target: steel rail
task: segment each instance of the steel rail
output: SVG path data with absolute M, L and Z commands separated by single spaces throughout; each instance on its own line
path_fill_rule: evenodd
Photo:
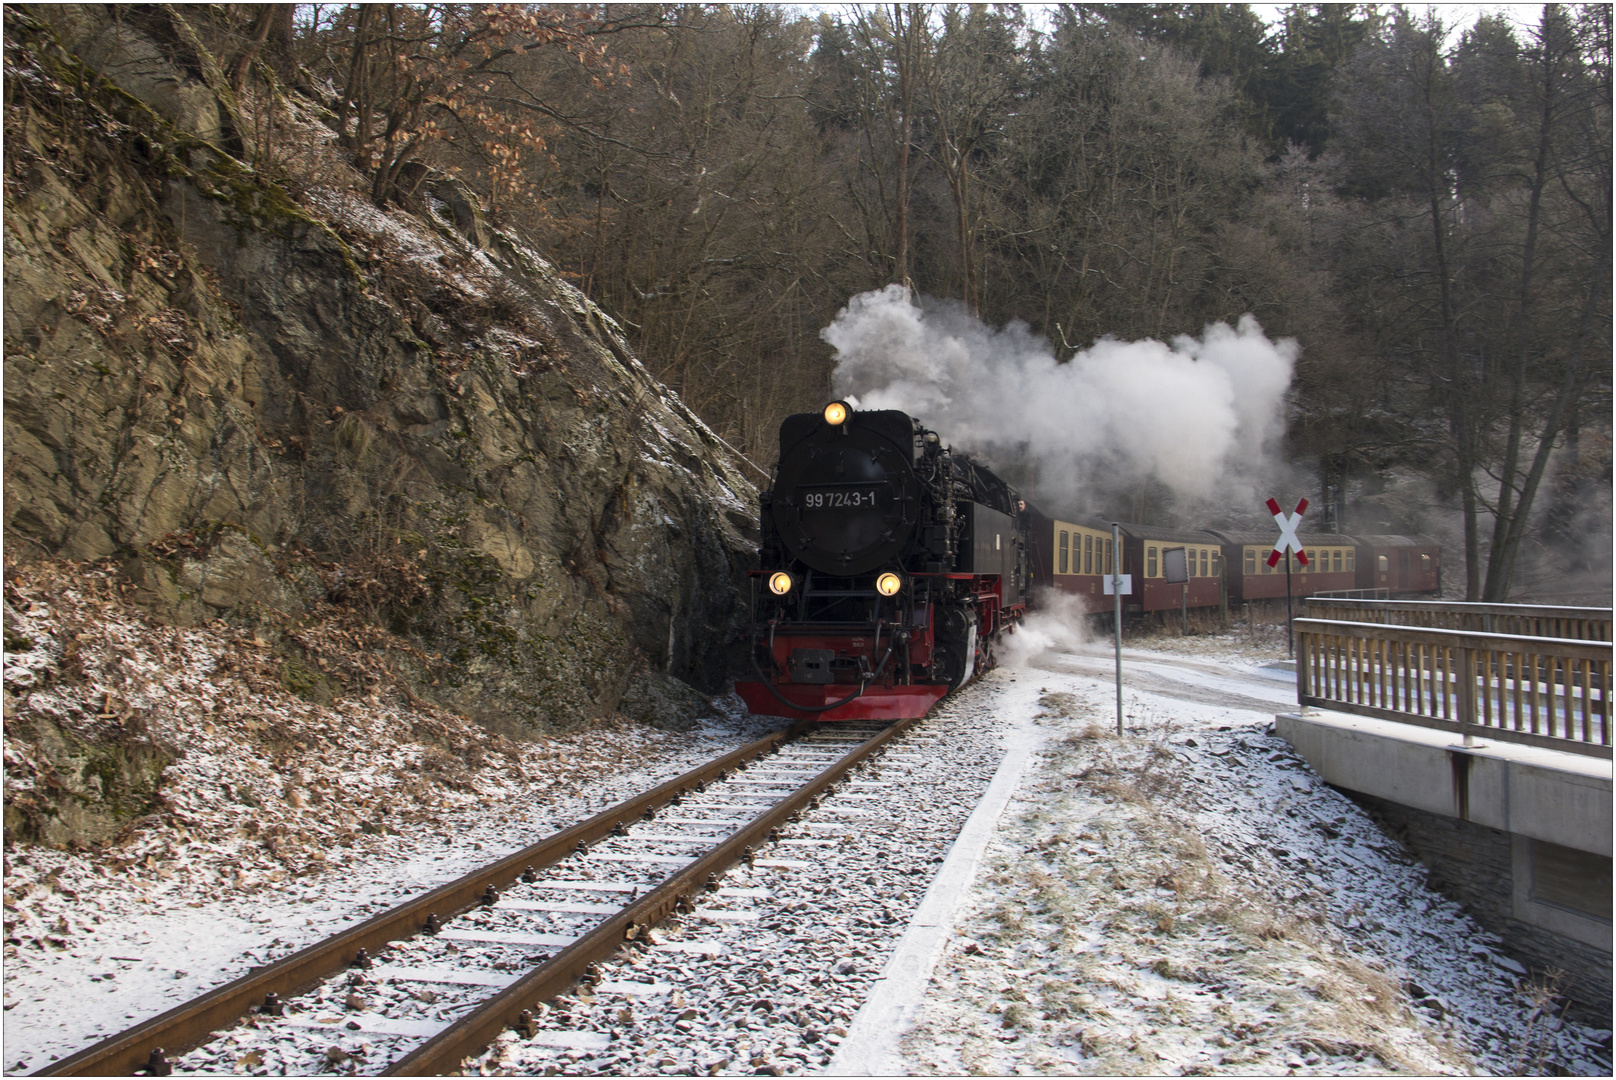
M 815 726 L 812 721 L 801 721 L 700 766 L 501 859 L 279 960 L 42 1068 L 30 1075 L 128 1075 L 147 1066 L 153 1051 L 160 1048 L 171 1059 L 207 1041 L 211 1035 L 245 1015 L 271 992 L 285 999 L 352 965 L 362 949 L 370 956 L 391 943 L 424 930 L 429 914 L 443 922 L 479 904 L 489 884 L 502 891 L 531 865 L 536 869 L 557 863 L 579 848 L 609 835 L 618 824 L 633 821 L 744 762 L 764 755 Z
M 705 885 L 740 860 L 849 771 L 919 721 L 917 717 L 896 722 L 864 741 L 707 853 L 536 968 L 389 1066 L 381 1075 L 439 1075 L 461 1072 L 465 1058 L 479 1054 L 505 1031 L 520 1024 L 524 1009 L 565 991 L 588 972 L 590 965 L 609 957 L 686 902 L 690 902 Z

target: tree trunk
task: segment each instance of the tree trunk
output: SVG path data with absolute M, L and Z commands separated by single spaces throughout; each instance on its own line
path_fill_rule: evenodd
M 276 20 L 277 10 L 281 5 L 264 4 L 259 6 L 259 10 L 249 31 L 249 43 L 233 64 L 230 76 L 230 84 L 233 91 L 238 95 L 242 92 L 251 64 L 265 43 Z
M 1555 116 L 1554 103 L 1555 67 L 1550 40 L 1550 15 L 1545 11 L 1541 44 L 1543 75 L 1538 141 L 1529 198 L 1527 226 L 1523 247 L 1512 355 L 1510 403 L 1506 449 L 1499 476 L 1499 492 L 1483 598 L 1488 602 L 1502 603 L 1507 596 L 1520 532 L 1518 525 L 1530 514 L 1532 498 L 1523 488 L 1516 499 L 1516 483 L 1524 424 L 1523 409 L 1530 336 L 1526 328 L 1534 302 L 1533 291 L 1536 250 L 1541 213 L 1541 200 L 1548 173 L 1548 163 Z M 1539 447 L 1539 456 L 1555 439 L 1551 430 Z M 1563 412 L 1561 402 L 1557 400 L 1554 412 Z
M 1572 410 L 1578 378 L 1593 331 L 1595 313 L 1600 295 L 1609 290 L 1608 263 L 1605 274 L 1596 274 L 1590 284 L 1580 317 L 1576 344 L 1567 358 L 1560 387 L 1544 425 L 1532 463 L 1523 482 L 1517 508 L 1507 532 L 1491 553 L 1487 589 L 1483 596 L 1485 602 L 1504 603 L 1507 599 L 1510 582 L 1520 545 L 1526 534 L 1530 511 L 1558 436 Z
M 909 232 L 909 211 L 911 190 L 909 161 L 911 149 L 916 12 L 910 11 L 905 24 L 905 5 L 893 4 L 894 29 L 897 33 L 894 41 L 900 87 L 898 174 L 896 180 L 896 254 L 894 270 L 894 280 L 908 288 L 910 282 L 908 262 Z

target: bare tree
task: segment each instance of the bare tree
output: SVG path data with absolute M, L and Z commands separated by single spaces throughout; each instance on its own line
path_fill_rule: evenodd
M 1587 360 L 1597 343 L 1608 342 L 1609 258 L 1609 93 L 1598 88 L 1600 66 L 1561 9 L 1551 4 L 1525 50 L 1502 20 L 1482 20 L 1449 50 L 1440 21 L 1398 16 L 1383 39 L 1359 51 L 1339 110 L 1350 185 L 1371 223 L 1359 248 L 1379 246 L 1379 274 L 1394 273 L 1398 298 L 1383 287 L 1365 293 L 1394 301 L 1366 314 L 1447 420 L 1441 443 L 1449 487 L 1458 494 L 1463 520 L 1467 599 L 1501 601 L 1507 597 L 1540 485 L 1579 390 L 1588 388 Z M 1406 233 L 1411 217 L 1421 222 L 1422 233 Z M 1405 402 L 1417 417 L 1422 400 Z

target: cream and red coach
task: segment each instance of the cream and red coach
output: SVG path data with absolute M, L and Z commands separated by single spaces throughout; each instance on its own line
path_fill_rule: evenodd
M 1257 601 L 1283 601 L 1287 590 L 1286 562 L 1268 563 L 1276 539 L 1274 531 L 1199 530 L 1121 523 L 1122 573 L 1130 577 L 1131 588 L 1123 594 L 1123 612 L 1128 615 L 1234 605 Z M 1432 595 L 1440 590 L 1440 547 L 1433 539 L 1415 536 L 1352 536 L 1330 533 L 1299 534 L 1309 559 L 1305 566 L 1291 553 L 1290 591 L 1294 598 L 1334 593 L 1374 596 Z M 1052 519 L 1035 514 L 1031 528 L 1034 583 L 1077 598 L 1084 614 L 1108 615 L 1114 602 L 1105 592 L 1104 577 L 1111 573 L 1111 523 L 1084 516 Z M 1183 584 L 1167 581 L 1167 552 L 1184 549 L 1189 580 Z

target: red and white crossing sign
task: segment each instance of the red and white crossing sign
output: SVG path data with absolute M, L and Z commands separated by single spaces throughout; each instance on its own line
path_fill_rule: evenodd
M 1300 500 L 1293 514 L 1284 514 L 1276 500 L 1270 497 L 1266 505 L 1279 527 L 1280 536 L 1267 560 L 1269 567 L 1275 567 L 1288 549 L 1297 553 L 1298 562 L 1304 567 L 1309 564 L 1308 556 L 1297 536 L 1297 531 L 1309 502 L 1304 498 Z

